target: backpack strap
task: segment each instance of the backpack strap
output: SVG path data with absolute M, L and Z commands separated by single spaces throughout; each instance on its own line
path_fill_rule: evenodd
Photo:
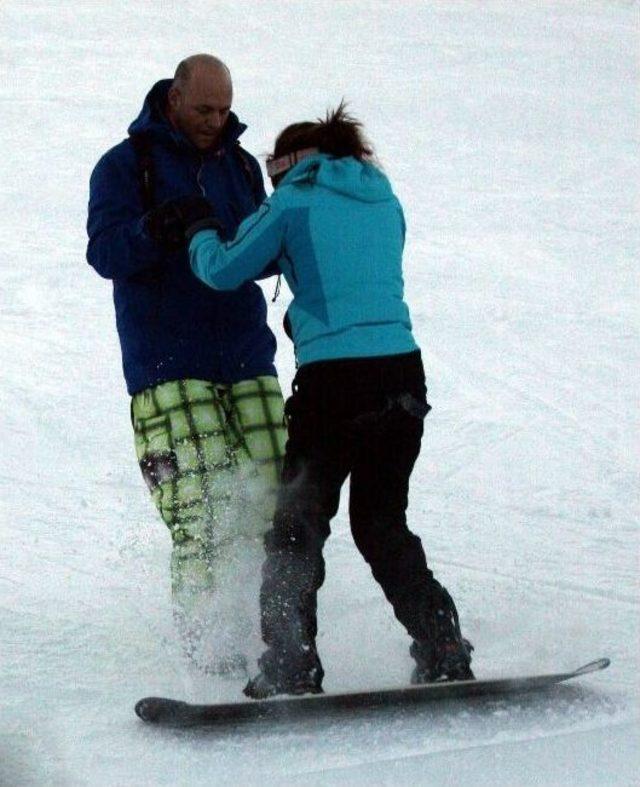
M 155 168 L 151 148 L 151 138 L 145 131 L 129 136 L 136 155 L 138 180 L 143 207 L 145 213 L 155 206 Z M 257 205 L 259 201 L 257 193 L 259 185 L 255 172 L 251 165 L 251 161 L 247 153 L 241 147 L 238 141 L 234 147 Z
M 239 159 L 242 164 L 246 177 L 257 205 L 259 201 L 257 195 L 259 184 L 254 170 L 251 165 L 251 161 L 247 153 L 242 148 L 239 141 L 236 141 L 234 148 Z
M 141 132 L 130 137 L 136 156 L 137 162 L 137 171 L 141 197 L 144 213 L 148 212 L 155 204 L 155 171 L 153 158 L 151 152 L 151 141 L 150 137 L 147 133 Z

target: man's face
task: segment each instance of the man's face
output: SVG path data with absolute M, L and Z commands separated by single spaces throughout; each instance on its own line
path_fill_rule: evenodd
M 218 143 L 230 112 L 232 101 L 232 86 L 228 75 L 221 70 L 202 69 L 193 71 L 188 81 L 182 88 L 172 87 L 168 94 L 170 119 L 179 130 L 200 150 L 206 150 L 215 147 Z

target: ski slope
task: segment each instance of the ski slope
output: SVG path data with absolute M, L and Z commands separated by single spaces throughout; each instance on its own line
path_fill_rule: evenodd
M 0 464 L 0 786 L 74 785 L 349 784 L 631 785 L 640 773 L 638 531 L 639 216 L 639 4 L 630 0 L 512 0 L 191 1 L 187 4 L 104 0 L 4 0 L 0 6 L 0 269 L 0 406 L 3 441 Z M 137 698 L 154 693 L 205 701 L 238 697 L 241 683 L 188 676 L 173 638 L 168 581 L 169 536 L 154 511 L 136 465 L 109 286 L 84 262 L 88 177 L 100 154 L 122 139 L 152 82 L 171 75 L 182 56 L 211 51 L 230 64 L 235 82 L 234 109 L 249 126 L 242 142 L 255 153 L 266 153 L 278 131 L 290 122 L 316 117 L 345 96 L 365 125 L 407 213 L 406 291 L 427 371 L 431 412 L 413 479 L 409 515 L 433 568 L 455 596 L 466 635 L 475 643 L 475 673 L 488 677 L 572 669 L 601 655 L 613 659 L 608 671 L 537 696 L 477 702 L 226 732 L 174 732 L 144 727 L 132 713 Z M 320 596 L 319 641 L 328 691 L 402 685 L 409 673 L 408 641 L 350 540 L 344 500 L 326 551 L 328 578 Z M 277 361 L 285 391 L 294 373 L 292 352 L 280 328 L 288 297 L 286 291 L 268 308 L 279 343 Z M 270 301 L 274 281 L 263 285 Z

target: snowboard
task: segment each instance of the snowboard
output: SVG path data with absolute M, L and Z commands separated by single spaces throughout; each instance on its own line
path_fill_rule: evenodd
M 432 683 L 419 685 L 357 692 L 275 697 L 271 699 L 222 704 L 193 704 L 163 697 L 148 697 L 140 700 L 135 707 L 136 715 L 145 722 L 175 727 L 186 727 L 224 725 L 230 726 L 241 723 L 265 720 L 289 720 L 315 717 L 337 711 L 354 712 L 379 708 L 414 706 L 439 700 L 508 695 L 543 689 L 562 682 L 604 669 L 610 665 L 610 659 L 600 658 L 573 671 L 511 678 Z

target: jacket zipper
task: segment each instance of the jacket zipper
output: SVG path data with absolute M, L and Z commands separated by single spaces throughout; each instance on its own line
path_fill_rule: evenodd
M 218 356 L 220 364 L 220 371 L 224 377 L 226 369 L 222 368 L 225 364 L 224 343 L 222 337 L 222 327 L 219 320 L 217 317 L 214 324 L 218 343 Z M 200 158 L 200 165 L 196 177 L 196 181 L 203 197 L 207 197 L 206 191 L 201 178 L 205 164 L 205 157 L 201 155 Z M 228 358 L 227 360 L 227 366 L 229 363 Z
M 203 155 L 200 158 L 200 166 L 198 170 L 196 178 L 198 187 L 205 198 L 207 196 L 206 191 L 203 184 L 201 180 L 201 176 L 203 171 L 205 161 Z

